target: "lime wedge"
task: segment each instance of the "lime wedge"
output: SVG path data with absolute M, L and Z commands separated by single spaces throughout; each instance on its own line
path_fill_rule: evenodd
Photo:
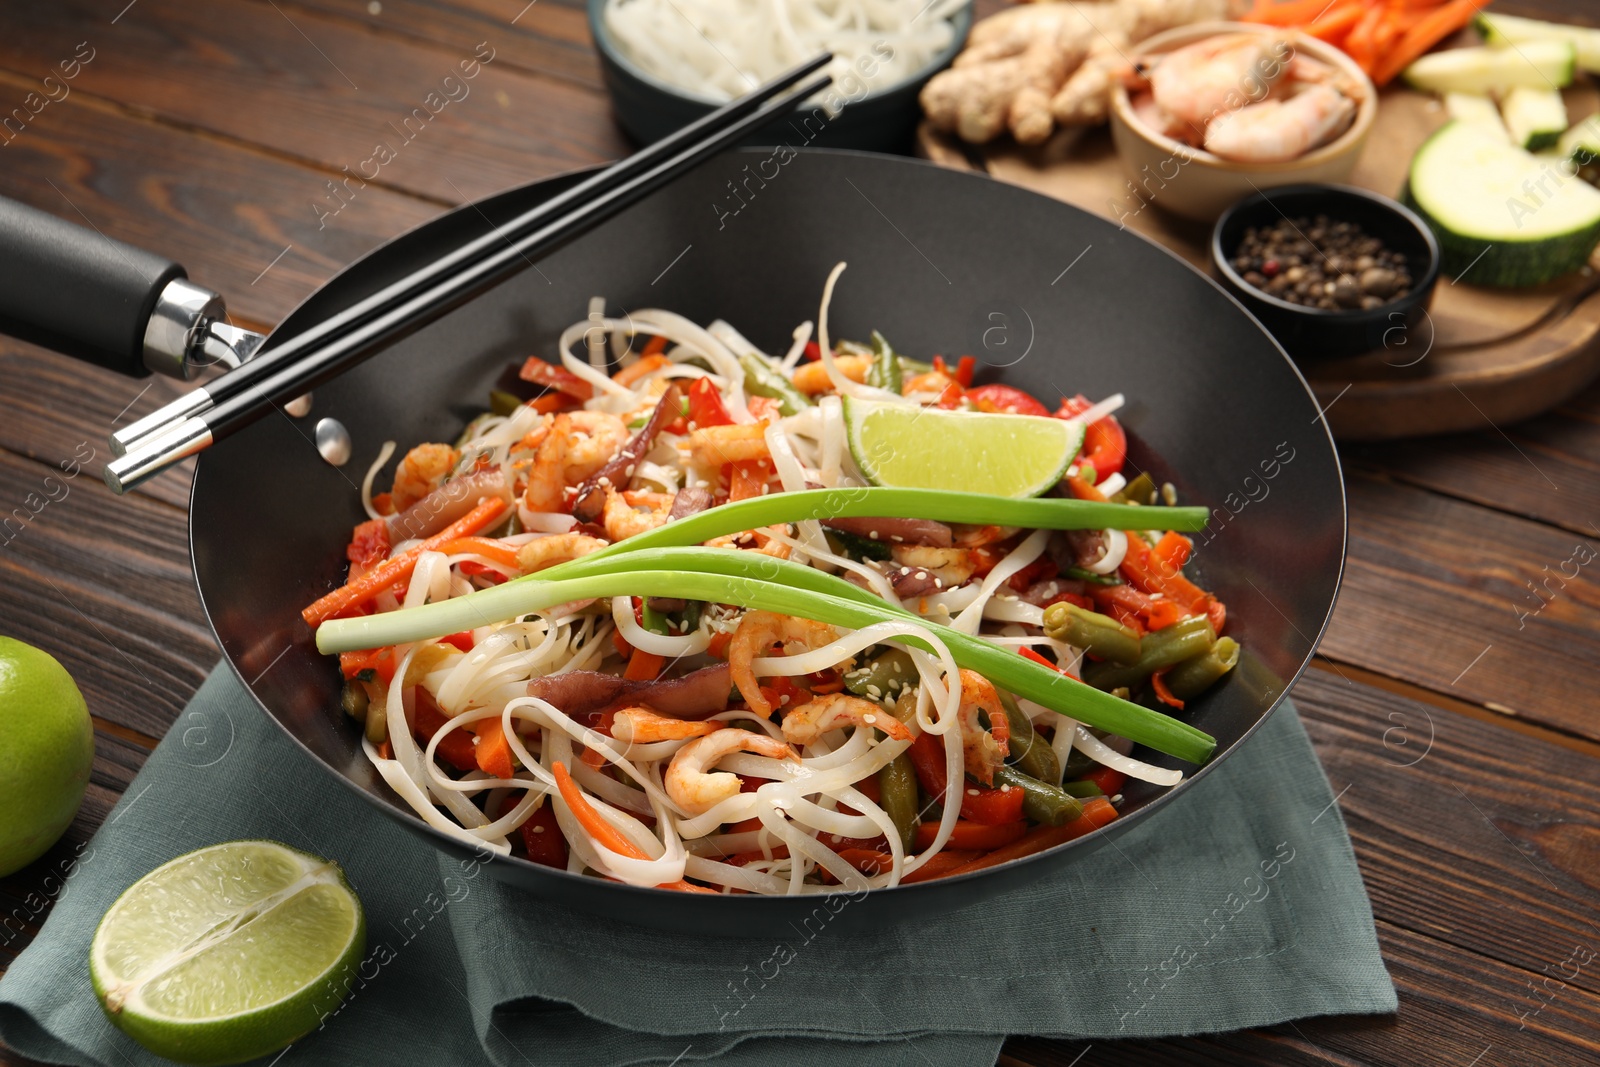
M 233 1064 L 267 1055 L 301 1038 L 337 1008 L 350 989 L 365 946 L 365 920 L 361 904 L 336 864 L 274 842 L 248 839 L 220 844 L 182 855 L 149 873 L 122 894 L 101 920 L 90 949 L 90 972 L 94 989 L 111 1021 L 156 1055 L 188 1064 Z
M 1048 417 L 929 408 L 845 397 L 843 403 L 849 446 L 859 471 L 874 485 L 970 492 L 1015 498 L 1035 497 L 1058 483 L 1083 444 L 1084 428 L 1076 422 Z

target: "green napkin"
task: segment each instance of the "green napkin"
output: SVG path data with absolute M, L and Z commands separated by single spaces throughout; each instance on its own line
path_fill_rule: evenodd
M 369 948 L 355 991 L 336 1014 L 285 1054 L 283 1066 L 410 1063 L 520 1067 L 713 1063 L 773 1067 L 810 1064 L 936 1067 L 993 1063 L 1005 1034 L 1104 1038 L 1219 1032 L 1319 1014 L 1393 1012 L 1397 1000 L 1378 953 L 1370 911 L 1339 812 L 1294 709 L 1286 704 L 1239 753 L 1197 786 L 1188 800 L 1117 839 L 1087 860 L 977 907 L 859 935 L 829 929 L 825 905 L 816 923 L 714 939 L 658 933 L 573 912 L 498 883 L 481 868 L 442 857 L 346 792 L 265 719 L 229 670 L 212 673 L 78 861 L 42 932 L 0 980 L 0 1041 L 44 1062 L 111 1066 L 161 1063 L 104 1021 L 89 985 L 85 952 L 101 913 L 136 878 L 178 854 L 231 838 L 270 837 L 341 862 L 367 909 Z

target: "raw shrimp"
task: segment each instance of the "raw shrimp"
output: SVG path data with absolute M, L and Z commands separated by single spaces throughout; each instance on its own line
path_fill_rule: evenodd
M 1219 117 L 1207 129 L 1205 149 L 1222 158 L 1240 162 L 1267 163 L 1293 160 L 1336 135 L 1348 126 L 1357 111 L 1355 102 L 1328 84 L 1310 84 L 1285 100 L 1268 100 Z
M 892 562 L 913 577 L 924 572 L 934 578 L 944 588 L 952 588 L 962 584 L 976 572 L 978 560 L 974 550 L 958 547 L 946 548 L 918 545 L 894 545 L 891 550 Z
M 984 785 L 992 784 L 994 772 L 1003 764 L 1009 746 L 996 741 L 992 729 L 985 729 L 977 716 L 980 711 L 986 714 L 991 724 L 1004 719 L 1005 713 L 996 689 L 984 676 L 967 669 L 960 669 L 961 701 L 958 720 L 962 736 L 965 770 Z
M 842 693 L 817 696 L 805 704 L 786 710 L 781 726 L 785 739 L 796 745 L 811 745 L 829 731 L 848 725 L 880 728 L 891 740 L 910 740 L 912 735 L 901 721 L 874 702 Z
M 628 441 L 627 425 L 618 417 L 604 412 L 577 411 L 555 415 L 539 446 L 524 494 L 524 504 L 530 511 L 555 512 L 563 510 L 567 488 L 579 484 L 602 468 Z
M 1156 58 L 1149 78 L 1156 105 L 1177 121 L 1201 130 L 1215 117 L 1265 98 L 1275 83 L 1282 78 L 1293 49 L 1287 42 L 1252 33 L 1213 36 Z
M 810 651 L 834 641 L 838 635 L 833 627 L 816 621 L 764 611 L 749 611 L 741 620 L 728 647 L 728 660 L 733 681 L 751 709 L 764 716 L 770 717 L 774 707 L 761 691 L 752 667 L 754 658 L 766 655 L 776 644 L 800 643 Z
M 673 495 L 647 492 L 619 492 L 607 486 L 602 521 L 607 536 L 613 543 L 658 527 L 666 522 L 673 503 Z M 644 505 L 641 510 L 636 504 Z
M 613 738 L 627 744 L 641 744 L 705 736 L 722 728 L 718 722 L 710 721 L 691 722 L 662 715 L 647 707 L 635 706 L 615 711 L 611 731 Z
M 460 459 L 459 451 L 449 445 L 438 443 L 425 443 L 412 448 L 398 465 L 392 489 L 392 503 L 396 512 L 402 512 L 438 487 Z
M 517 561 L 522 574 L 530 574 L 581 557 L 606 546 L 607 542 L 584 534 L 569 532 L 538 537 L 521 545 L 517 551 Z
M 698 815 L 741 791 L 741 778 L 730 772 L 707 773 L 707 769 L 726 756 L 738 750 L 772 758 L 794 760 L 798 758 L 787 743 L 767 735 L 737 728 L 720 728 L 685 745 L 674 754 L 664 775 L 663 784 L 669 798 L 687 811 Z

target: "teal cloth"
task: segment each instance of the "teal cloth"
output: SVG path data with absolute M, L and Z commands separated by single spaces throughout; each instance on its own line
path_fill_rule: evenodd
M 829 930 L 825 921 L 738 938 L 691 938 L 610 923 L 552 905 L 430 850 L 334 782 L 266 720 L 230 671 L 212 673 L 78 861 L 44 928 L 0 981 L 0 1039 L 22 1054 L 52 1063 L 121 1067 L 162 1063 L 106 1023 L 94 998 L 86 969 L 87 948 L 100 915 L 131 882 L 175 855 L 228 839 L 269 837 L 339 861 L 359 893 L 368 915 L 368 957 L 354 993 L 323 1027 L 292 1047 L 284 1066 L 408 1063 L 521 1067 L 673 1064 L 951 1067 L 992 1064 L 1007 1033 L 1102 1039 L 1222 1031 L 1323 1014 L 1393 1012 L 1397 998 L 1379 957 L 1370 910 L 1337 806 L 1297 715 L 1287 704 L 1233 757 L 1178 804 L 1079 863 L 977 907 L 864 935 Z

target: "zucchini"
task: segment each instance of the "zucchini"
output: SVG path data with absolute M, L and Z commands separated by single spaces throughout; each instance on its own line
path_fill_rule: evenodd
M 1564 87 L 1572 82 L 1576 68 L 1575 48 L 1569 41 L 1535 41 L 1512 48 L 1500 49 L 1483 47 L 1452 49 L 1423 56 L 1406 68 L 1403 75 L 1407 83 L 1418 89 L 1431 92 L 1502 93 L 1518 87 L 1546 89 Z
M 1559 154 L 1580 166 L 1590 165 L 1600 159 L 1600 115 L 1595 115 L 1573 126 L 1563 133 L 1558 143 Z
M 1512 287 L 1538 285 L 1583 267 L 1600 238 L 1600 191 L 1577 179 L 1570 168 L 1545 162 L 1468 122 L 1449 122 L 1419 148 L 1413 160 L 1403 200 L 1426 221 L 1440 242 L 1444 272 L 1477 285 Z
M 1511 137 L 1493 100 L 1486 95 L 1447 91 L 1444 95 L 1444 103 L 1447 114 L 1454 120 L 1480 125 L 1485 131 L 1510 143 Z
M 1577 64 L 1584 70 L 1600 72 L 1600 29 L 1573 26 L 1495 13 L 1483 12 L 1476 17 L 1476 26 L 1487 42 L 1494 46 L 1519 45 L 1536 42 L 1553 41 L 1571 43 L 1574 47 Z
M 1504 97 L 1501 108 L 1505 126 L 1510 134 L 1512 142 L 1531 152 L 1537 152 L 1557 145 L 1568 124 L 1565 105 L 1559 90 L 1520 87 L 1510 90 Z

